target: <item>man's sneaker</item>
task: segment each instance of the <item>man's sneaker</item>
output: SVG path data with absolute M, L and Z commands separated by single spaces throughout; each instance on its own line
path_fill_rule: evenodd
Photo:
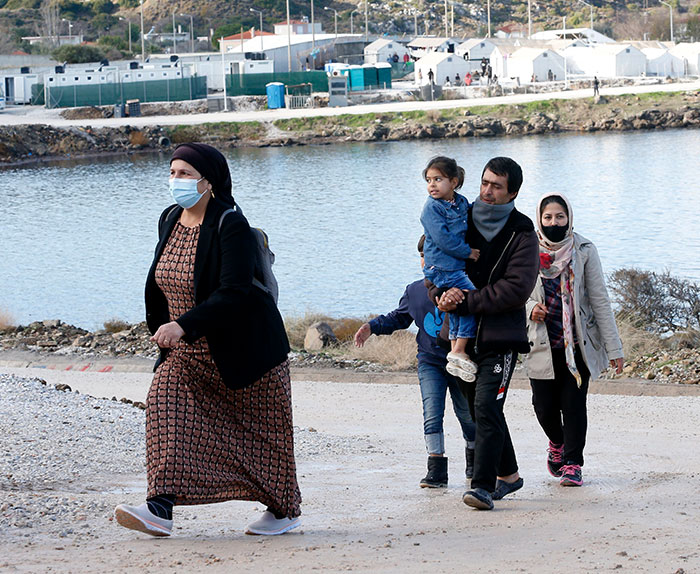
M 428 470 L 426 475 L 420 482 L 420 488 L 442 488 L 447 486 L 448 480 L 448 457 L 428 456 L 427 466 Z
M 476 374 L 478 367 L 465 353 L 464 355 L 451 352 L 449 352 L 446 357 L 448 362 L 455 365 L 464 371 L 471 374 Z
M 492 496 L 492 500 L 500 500 L 507 495 L 512 493 L 518 490 L 523 487 L 524 482 L 521 476 L 517 480 L 511 483 L 506 482 L 499 479 L 496 484 L 496 488 Z
M 463 502 L 468 506 L 481 510 L 490 510 L 494 507 L 491 494 L 485 490 L 480 488 L 476 488 L 471 490 L 466 491 L 463 496 Z
M 562 477 L 561 469 L 564 464 L 563 459 L 564 445 L 560 444 L 558 445 L 550 441 L 549 442 L 547 463 L 547 467 L 550 474 L 555 477 Z
M 579 486 L 583 485 L 581 466 L 570 462 L 561 467 L 561 472 L 560 485 L 565 486 Z
M 476 378 L 475 374 L 467 372 L 460 368 L 456 364 L 448 363 L 445 368 L 448 373 L 466 382 L 473 382 Z
M 271 511 L 266 510 L 263 514 L 261 518 L 253 522 L 247 526 L 245 533 L 249 535 L 279 535 L 289 531 L 301 525 L 301 521 L 298 517 L 292 518 L 285 517 L 280 519 L 276 518 Z
M 170 536 L 172 532 L 173 520 L 160 518 L 150 512 L 146 503 L 136 507 L 127 505 L 119 505 L 115 508 L 114 515 L 118 523 L 123 527 L 143 532 L 153 536 Z
M 466 463 L 465 474 L 467 479 L 473 478 L 474 472 L 474 467 L 475 451 L 473 448 L 465 447 L 465 453 Z

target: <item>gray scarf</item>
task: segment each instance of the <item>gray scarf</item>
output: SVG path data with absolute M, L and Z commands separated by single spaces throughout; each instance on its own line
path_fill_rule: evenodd
M 503 228 L 508 218 L 515 207 L 513 201 L 506 204 L 497 205 L 493 204 L 488 204 L 478 198 L 473 202 L 472 214 L 472 218 L 477 229 L 486 240 L 490 242 Z

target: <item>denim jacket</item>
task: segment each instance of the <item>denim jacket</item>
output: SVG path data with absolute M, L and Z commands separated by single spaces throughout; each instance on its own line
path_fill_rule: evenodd
M 440 199 L 435 199 L 429 196 L 424 206 L 420 217 L 426 238 L 424 247 L 425 268 L 433 267 L 446 271 L 464 270 L 466 261 L 471 253 L 471 248 L 465 241 L 469 204 L 468 200 L 462 195 L 454 193 L 454 203 Z

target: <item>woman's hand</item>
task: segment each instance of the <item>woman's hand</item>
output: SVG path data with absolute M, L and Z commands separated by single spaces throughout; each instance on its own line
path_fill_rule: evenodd
M 478 261 L 478 260 L 480 256 L 480 250 L 478 249 L 472 249 L 470 254 L 468 257 L 469 260 Z
M 371 334 L 371 329 L 369 323 L 364 323 L 357 331 L 354 336 L 354 342 L 355 346 L 359 348 L 362 347 Z
M 536 303 L 532 310 L 530 318 L 534 321 L 540 323 L 544 322 L 547 313 L 547 309 L 544 305 L 540 303 Z
M 180 338 L 184 336 L 185 332 L 177 322 L 171 320 L 171 322 L 161 325 L 156 332 L 150 339 L 152 341 L 162 348 L 171 348 L 175 346 Z
M 440 311 L 447 312 L 451 312 L 455 310 L 458 304 L 464 301 L 465 297 L 464 292 L 460 289 L 453 287 L 444 292 L 440 298 L 436 298 L 436 305 Z
M 621 374 L 623 370 L 624 360 L 623 358 L 619 358 L 615 359 L 610 359 L 610 364 L 611 368 L 615 368 L 616 375 L 617 374 Z

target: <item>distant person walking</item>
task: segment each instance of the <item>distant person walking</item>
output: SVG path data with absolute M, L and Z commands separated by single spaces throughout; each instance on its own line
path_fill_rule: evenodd
M 234 500 L 256 500 L 268 507 L 261 517 L 246 528 L 249 534 L 277 535 L 299 526 L 301 496 L 296 479 L 288 355 L 289 346 L 281 317 L 271 294 L 254 285 L 257 243 L 249 224 L 231 196 L 232 184 L 226 158 L 212 146 L 196 143 L 178 145 L 171 158 L 169 187 L 176 204 L 162 212 L 158 226 L 159 240 L 146 284 L 146 319 L 160 354 L 147 398 L 146 425 L 147 501 L 139 506 L 120 505 L 115 508 L 116 521 L 122 526 L 156 536 L 169 536 L 173 530 L 173 505 L 192 505 Z
M 432 69 L 429 69 L 428 74 L 427 74 L 429 82 L 431 85 L 434 84 L 434 73 Z
M 547 194 L 539 200 L 536 215 L 540 254 L 539 277 L 526 308 L 528 316 L 528 333 L 531 349 L 525 360 L 526 369 L 533 393 L 533 404 L 539 423 L 549 439 L 547 466 L 550 474 L 559 478 L 562 486 L 581 486 L 583 482 L 581 468 L 584 462 L 583 453 L 587 430 L 587 413 L 586 400 L 589 382 L 607 368 L 608 362 L 618 374 L 622 372 L 623 352 L 597 251 L 593 243 L 573 231 L 573 212 L 567 199 L 562 194 Z
M 600 83 L 597 77 L 598 76 L 594 76 L 593 85 L 594 97 L 599 96 L 599 89 Z
M 443 425 L 446 397 L 448 390 L 465 442 L 465 477 L 470 480 L 473 475 L 475 428 L 465 396 L 461 392 L 458 379 L 446 371 L 446 351 L 437 343 L 437 336 L 443 323 L 444 316 L 429 299 L 424 280 L 420 279 L 408 285 L 399 302 L 399 307 L 385 315 L 381 315 L 362 325 L 354 336 L 354 344 L 361 348 L 371 335 L 388 335 L 398 330 L 408 328 L 414 322 L 418 329 L 416 339 L 418 346 L 418 375 L 423 407 L 423 421 L 425 444 L 428 455 L 426 476 L 419 482 L 422 488 L 440 488 L 448 485 L 448 459 L 445 455 L 444 432 Z M 425 236 L 421 236 L 418 245 L 422 268 L 424 263 L 423 255 Z

